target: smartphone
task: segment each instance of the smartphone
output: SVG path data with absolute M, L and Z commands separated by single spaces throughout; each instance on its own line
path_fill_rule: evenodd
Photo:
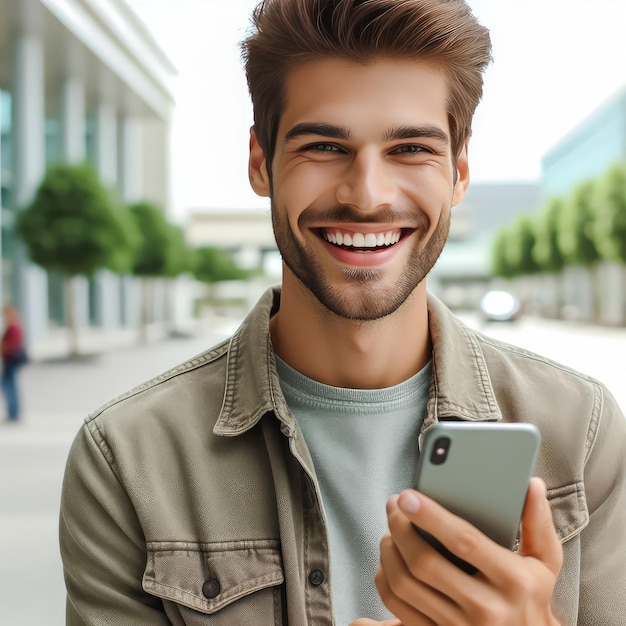
M 534 472 L 535 462 L 540 443 L 540 434 L 536 426 L 528 423 L 458 422 L 438 422 L 425 432 L 414 483 L 417 490 L 432 498 L 451 512 L 465 519 L 499 544 L 510 549 L 514 549 L 530 479 Z M 418 528 L 420 535 L 454 563 L 469 573 L 476 574 L 476 569 L 451 553 L 433 536 Z

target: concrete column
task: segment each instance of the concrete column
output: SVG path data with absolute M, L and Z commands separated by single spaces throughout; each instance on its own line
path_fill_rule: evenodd
M 141 126 L 141 120 L 125 114 L 119 119 L 118 134 L 118 177 L 120 193 L 124 202 L 130 204 L 142 200 L 144 196 L 143 139 L 143 130 Z
M 60 106 L 61 116 L 61 145 L 63 160 L 68 163 L 81 163 L 85 158 L 85 118 L 86 114 L 85 91 L 82 80 L 74 75 L 67 75 L 61 86 L 61 101 Z
M 30 202 L 45 172 L 45 113 L 44 52 L 37 22 L 38 6 L 26 1 L 19 6 L 23 11 L 21 27 L 13 36 L 13 83 L 12 87 L 13 101 L 14 181 L 15 209 L 21 209 Z M 21 243 L 15 245 L 14 264 L 14 291 L 17 306 L 22 316 L 28 341 L 32 341 L 45 333 L 48 319 L 47 276 L 42 269 L 29 262 L 25 246 Z
M 114 187 L 117 183 L 117 115 L 114 105 L 102 95 L 100 101 L 96 104 L 95 117 L 95 153 L 96 169 L 103 184 L 109 187 Z
M 84 83 L 77 68 L 79 51 L 69 43 L 66 63 L 67 73 L 60 86 L 59 103 L 61 130 L 60 142 L 61 146 L 61 156 L 64 162 L 71 164 L 77 164 L 85 161 L 86 97 Z M 75 289 L 76 300 L 74 304 L 75 309 L 74 314 L 79 327 L 85 325 L 88 319 L 88 297 L 78 297 L 79 293 L 83 295 L 84 287 L 81 282 L 82 287 Z M 64 307 L 68 304 L 64 300 Z
M 96 106 L 95 117 L 95 158 L 97 172 L 103 184 L 114 192 L 117 187 L 118 179 L 118 135 L 117 112 L 114 104 L 108 96 L 110 86 L 103 83 L 102 94 Z M 108 270 L 100 270 L 95 277 L 96 301 L 96 319 L 98 326 L 105 328 L 115 328 L 120 326 L 120 296 L 119 277 Z
M 144 198 L 143 135 L 142 120 L 123 112 L 118 121 L 118 185 L 123 202 L 128 205 L 140 201 Z M 133 328 L 139 326 L 139 311 L 138 306 L 141 296 L 140 282 L 129 277 L 124 277 L 120 286 L 120 315 L 121 323 L 127 327 Z

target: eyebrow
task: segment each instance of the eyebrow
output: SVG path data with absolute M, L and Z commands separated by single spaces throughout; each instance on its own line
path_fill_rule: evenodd
M 430 126 L 400 126 L 385 132 L 383 137 L 385 141 L 390 141 L 406 139 L 425 138 L 433 139 L 446 144 L 450 141 L 449 136 L 442 129 L 437 126 Z
M 416 126 L 404 125 L 390 129 L 383 134 L 383 141 L 389 141 L 409 139 L 427 138 L 436 140 L 442 143 L 447 144 L 450 140 L 449 136 L 439 127 L 430 125 L 424 126 Z M 285 142 L 304 135 L 315 135 L 323 137 L 346 140 L 350 139 L 351 135 L 350 131 L 346 127 L 323 123 L 309 122 L 304 122 L 295 125 L 285 134 Z
M 288 131 L 285 136 L 285 142 L 286 142 L 303 135 L 316 135 L 330 138 L 346 140 L 350 138 L 350 132 L 347 128 L 323 123 L 305 122 L 297 124 Z

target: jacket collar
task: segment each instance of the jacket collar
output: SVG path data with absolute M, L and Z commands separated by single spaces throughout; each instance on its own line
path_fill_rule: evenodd
M 280 301 L 280 288 L 272 288 L 265 293 L 232 337 L 227 352 L 225 391 L 222 408 L 214 429 L 215 435 L 236 436 L 250 429 L 267 413 L 274 413 L 281 423 L 281 429 L 285 435 L 292 436 L 296 428 L 295 419 L 289 410 L 280 387 L 269 331 L 269 318 L 278 309 Z M 449 311 L 437 298 L 429 294 L 428 300 L 430 329 L 433 348 L 433 371 L 425 427 L 441 419 L 457 419 L 479 421 L 490 421 L 502 419 L 485 361 L 476 333 L 468 328 Z

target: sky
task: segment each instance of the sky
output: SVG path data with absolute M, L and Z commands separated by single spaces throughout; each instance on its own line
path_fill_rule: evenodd
M 486 70 L 484 96 L 475 116 L 470 151 L 470 165 L 472 182 L 539 180 L 542 156 L 607 99 L 626 86 L 626 0 L 468 0 L 477 18 L 491 30 L 494 63 Z M 247 152 L 252 113 L 238 46 L 249 26 L 249 15 L 258 0 L 127 0 L 150 30 L 179 72 L 171 83 L 176 101 L 172 127 L 172 163 L 174 215 L 184 215 L 191 208 L 265 208 L 268 201 L 256 196 L 249 188 L 247 173 Z

